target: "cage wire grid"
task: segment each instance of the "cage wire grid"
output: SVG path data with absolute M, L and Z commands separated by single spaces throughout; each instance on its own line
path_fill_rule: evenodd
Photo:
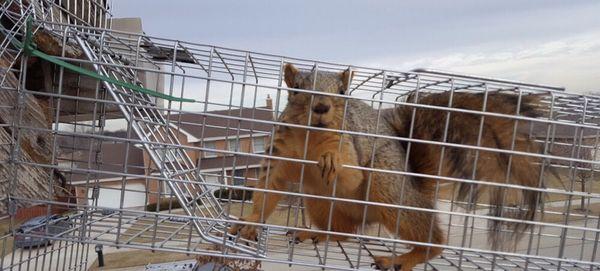
M 361 100 L 379 111 L 398 106 L 438 109 L 443 112 L 466 112 L 480 116 L 512 119 L 531 125 L 530 137 L 546 151 L 541 154 L 495 149 L 395 136 L 344 131 L 336 132 L 370 137 L 469 149 L 539 157 L 545 163 L 541 170 L 558 169 L 562 175 L 561 185 L 536 188 L 487 182 L 477 179 L 428 176 L 400 169 L 381 169 L 345 165 L 372 172 L 383 171 L 414 177 L 432 177 L 450 183 L 468 183 L 540 191 L 544 196 L 536 220 L 524 222 L 535 226 L 512 252 L 490 250 L 485 241 L 489 220 L 511 220 L 487 215 L 488 205 L 478 202 L 469 210 L 452 195 L 443 198 L 437 185 L 437 210 L 422 210 L 433 212 L 440 218 L 448 240 L 442 255 L 417 268 L 423 270 L 599 270 L 597 247 L 600 231 L 597 185 L 600 98 L 570 93 L 561 88 L 426 70 L 403 72 L 301 59 L 161 38 L 106 29 L 110 24 L 106 6 L 96 1 L 83 1 L 84 5 L 71 6 L 72 1 L 34 1 L 29 5 L 22 1 L 5 1 L 0 12 L 2 19 L 11 22 L 3 24 L 1 56 L 12 64 L 3 73 L 2 92 L 17 93 L 18 103 L 1 105 L 14 111 L 14 122 L 2 125 L 11 131 L 13 140 L 9 142 L 10 158 L 5 162 L 15 177 L 20 165 L 62 174 L 71 188 L 85 192 L 69 194 L 67 202 L 51 197 L 29 198 L 10 193 L 4 200 L 8 204 L 9 232 L 0 238 L 0 268 L 12 270 L 49 269 L 86 269 L 90 264 L 90 244 L 101 244 L 106 246 L 243 259 L 255 259 L 263 262 L 263 266 L 319 268 L 346 270 L 371 269 L 372 255 L 398 255 L 407 251 L 406 245 L 412 243 L 390 235 L 379 225 L 372 225 L 344 242 L 295 243 L 285 234 L 289 230 L 300 230 L 311 225 L 300 199 L 312 197 L 341 202 L 349 200 L 326 196 L 309 195 L 297 192 L 269 191 L 286 195 L 276 211 L 277 221 L 267 219 L 257 242 L 223 234 L 226 229 L 251 210 L 251 201 L 235 198 L 232 192 L 217 199 L 216 188 L 260 193 L 264 188 L 236 185 L 236 170 L 251 171 L 250 159 L 277 159 L 313 165 L 315 161 L 274 156 L 269 148 L 259 153 L 241 149 L 242 141 L 263 138 L 268 142 L 277 124 L 304 128 L 314 131 L 326 129 L 298 124 L 279 123 L 277 118 L 285 106 L 288 89 L 283 81 L 283 63 L 292 63 L 298 68 L 318 71 L 341 71 L 351 68 L 354 73 L 346 99 Z M 53 68 L 50 88 L 32 89 L 26 84 L 35 71 L 25 63 L 28 58 L 10 44 L 10 38 L 21 38 L 25 28 L 25 16 L 34 15 L 37 28 L 61 41 L 60 59 L 98 73 L 153 89 L 161 89 L 170 96 L 195 99 L 194 104 L 163 100 L 106 82 L 91 81 L 58 67 Z M 545 116 L 537 118 L 418 104 L 406 100 L 407 95 L 415 91 L 424 93 L 463 92 L 473 93 L 506 92 L 522 97 L 532 94 L 544 94 Z M 57 234 L 16 232 L 16 211 L 26 205 L 47 205 L 47 213 L 57 207 L 69 210 L 70 227 Z M 52 140 L 50 161 L 42 163 L 24 159 L 19 146 L 27 131 L 48 135 Z M 51 126 L 35 127 L 22 120 L 27 94 L 49 100 Z M 15 248 L 11 240 L 17 236 L 55 240 L 50 246 L 27 250 Z M 234 148 L 218 148 L 207 143 L 209 128 L 224 131 L 225 138 Z M 117 155 L 123 163 L 110 162 L 104 147 L 121 143 L 125 150 Z M 144 208 L 127 208 L 126 198 L 136 193 L 145 194 Z M 119 202 L 116 207 L 103 204 L 101 191 L 115 191 Z M 223 159 L 209 172 L 205 171 L 207 153 Z M 188 131 L 183 127 L 199 131 L 198 142 L 184 144 Z M 140 150 L 145 155 L 142 167 L 126 163 Z M 17 178 L 6 176 L 1 185 L 18 189 Z M 110 131 L 124 118 L 125 133 L 118 136 Z M 66 47 L 81 51 L 79 57 L 71 57 Z M 257 182 L 257 176 L 244 176 L 243 183 Z M 14 72 L 17 85 L 9 85 L 9 72 Z M 134 180 L 142 180 L 143 188 L 128 186 Z M 566 129 L 572 134 L 567 141 L 560 132 Z M 565 149 L 565 156 L 552 153 L 554 149 Z M 365 205 L 378 206 L 382 203 L 356 201 Z M 533 126 L 543 126 L 542 133 L 535 134 Z M 149 78 L 157 78 L 154 85 L 144 85 Z M 108 187 L 104 183 L 105 179 L 119 184 Z M 312 227 L 310 231 L 325 233 L 329 231 Z M 272 100 L 272 107 L 266 107 L 267 96 Z M 293 90 L 316 95 L 315 91 Z M 52 181 L 48 179 L 49 190 L 53 189 Z M 407 209 L 411 206 L 388 206 Z M 209 182 L 214 176 L 219 182 Z

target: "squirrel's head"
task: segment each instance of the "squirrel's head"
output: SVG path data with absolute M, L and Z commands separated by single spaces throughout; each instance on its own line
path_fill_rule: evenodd
M 310 125 L 317 127 L 340 128 L 331 126 L 339 126 L 336 120 L 342 117 L 345 100 L 344 98 L 300 92 L 296 91 L 290 90 L 288 94 L 288 103 L 301 111 L 293 111 L 298 113 L 298 117 L 306 122 L 299 124 L 307 124 L 309 112 L 311 116 Z M 286 63 L 284 69 L 284 76 L 286 84 L 290 88 L 302 89 L 337 94 L 345 94 L 353 74 L 350 70 L 339 73 L 323 71 L 306 71 L 297 69 L 292 64 Z

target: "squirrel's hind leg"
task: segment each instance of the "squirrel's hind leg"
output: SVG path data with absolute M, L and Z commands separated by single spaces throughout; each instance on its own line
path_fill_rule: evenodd
M 386 221 L 382 221 L 388 231 L 394 232 L 398 229 L 399 236 L 404 240 L 427 243 L 438 244 L 444 243 L 444 235 L 439 225 L 437 217 L 432 213 L 401 210 L 402 211 L 388 209 L 386 213 L 388 214 Z M 438 247 L 413 245 L 410 252 L 397 256 L 373 256 L 375 268 L 382 270 L 396 270 L 409 271 L 415 266 L 436 257 L 441 254 L 442 248 Z M 400 224 L 397 227 L 396 223 L 398 220 Z M 399 212 L 401 217 L 397 220 Z
M 346 233 L 356 233 L 359 225 L 357 224 L 355 219 L 349 217 L 340 211 L 338 208 L 333 208 L 333 213 L 331 217 L 331 234 L 319 233 L 299 230 L 295 234 L 295 242 L 298 243 L 310 239 L 315 243 L 327 241 L 327 236 L 329 236 L 329 241 L 345 241 L 349 237 L 342 235 L 336 235 L 335 232 Z M 321 230 L 325 230 L 328 228 L 330 216 L 329 217 L 330 205 L 330 201 L 318 199 L 305 199 L 306 209 L 312 224 Z M 294 233 L 292 232 L 288 232 L 288 236 Z

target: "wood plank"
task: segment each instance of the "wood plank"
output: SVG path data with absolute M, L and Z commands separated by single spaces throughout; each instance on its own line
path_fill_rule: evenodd
M 50 169 L 18 163 L 9 163 L 13 147 L 16 142 L 16 137 L 18 134 L 20 148 L 16 160 L 28 163 L 51 164 L 53 138 L 50 131 L 51 120 L 47 104 L 44 100 L 39 100 L 31 94 L 24 94 L 23 110 L 21 116 L 16 112 L 15 107 L 18 103 L 18 93 L 16 89 L 18 81 L 14 74 L 8 71 L 10 63 L 6 59 L 0 58 L 0 78 L 4 78 L 0 95 L 0 122 L 2 126 L 0 132 L 0 174 L 8 180 L 0 185 L 0 194 L 6 195 L 10 192 L 11 196 L 38 199 L 53 199 L 57 196 L 63 196 L 64 189 L 59 188 L 62 184 L 59 173 L 55 173 Z M 7 213 L 7 203 L 4 199 L 0 204 L 0 213 Z M 27 207 L 33 204 L 29 202 L 17 202 L 17 207 Z M 14 129 L 14 123 L 18 123 L 18 128 Z M 56 194 L 51 191 L 56 190 Z

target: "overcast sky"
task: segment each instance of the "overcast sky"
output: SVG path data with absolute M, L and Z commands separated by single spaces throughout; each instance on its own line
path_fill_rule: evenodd
M 180 0 L 174 1 L 143 0 L 113 0 L 112 12 L 115 17 L 142 17 L 145 32 L 151 35 L 262 52 L 351 64 L 402 70 L 424 67 L 554 85 L 565 86 L 572 92 L 600 91 L 600 1 L 507 0 L 497 1 L 464 0 L 442 1 L 351 1 L 347 0 L 325 1 L 268 1 L 264 0 L 244 1 L 217 0 L 211 1 Z

